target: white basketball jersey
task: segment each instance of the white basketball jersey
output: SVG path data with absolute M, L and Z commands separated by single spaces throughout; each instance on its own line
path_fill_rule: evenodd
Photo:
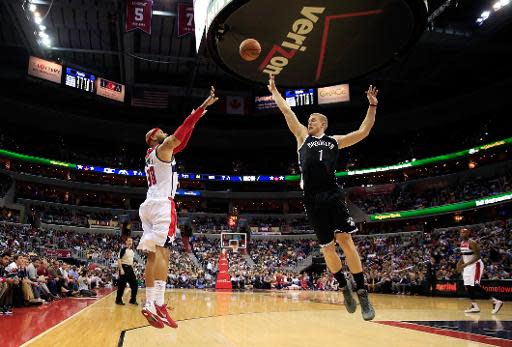
M 469 245 L 469 241 L 462 241 L 460 247 L 460 249 L 464 263 L 466 263 L 470 261 L 474 258 L 474 254 L 473 250 L 470 249 Z
M 148 149 L 148 152 L 145 158 L 145 172 L 148 184 L 147 199 L 161 199 L 174 198 L 178 184 L 178 175 L 176 171 L 176 163 L 174 155 L 171 162 L 165 162 L 159 159 L 156 154 L 156 147 Z

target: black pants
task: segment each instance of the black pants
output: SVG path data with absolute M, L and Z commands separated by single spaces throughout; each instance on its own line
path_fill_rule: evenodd
M 138 288 L 136 277 L 133 270 L 133 267 L 128 265 L 122 265 L 123 270 L 125 275 L 120 275 L 118 283 L 118 288 L 117 293 L 116 302 L 121 302 L 125 287 L 126 287 L 126 283 L 129 283 L 131 290 L 131 302 L 135 302 Z
M 427 293 L 428 293 L 432 296 L 436 296 L 436 292 L 437 278 L 433 277 L 431 277 L 427 279 Z

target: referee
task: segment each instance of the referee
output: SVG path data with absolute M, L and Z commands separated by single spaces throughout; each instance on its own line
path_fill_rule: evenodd
M 138 305 L 136 298 L 138 288 L 136 279 L 133 268 L 134 251 L 132 249 L 133 239 L 129 237 L 126 241 L 124 247 L 120 250 L 118 262 L 119 274 L 118 289 L 117 291 L 116 304 L 121 305 L 125 305 L 122 299 L 124 291 L 126 286 L 127 281 L 130 285 L 131 291 L 131 298 L 129 302 L 131 304 Z

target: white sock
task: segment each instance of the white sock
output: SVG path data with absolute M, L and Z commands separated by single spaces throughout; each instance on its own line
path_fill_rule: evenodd
M 155 300 L 155 288 L 153 287 L 147 287 L 146 290 L 146 304 L 153 304 Z
M 166 286 L 166 282 L 161 280 L 155 280 L 154 282 L 155 286 L 154 291 L 154 297 L 156 305 L 161 306 L 163 305 L 165 301 L 164 298 Z

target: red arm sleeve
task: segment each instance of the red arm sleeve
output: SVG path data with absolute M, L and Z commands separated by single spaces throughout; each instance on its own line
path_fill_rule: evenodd
M 195 125 L 200 118 L 203 114 L 205 110 L 203 108 L 199 107 L 188 116 L 183 123 L 183 124 L 178 127 L 174 133 L 174 136 L 183 143 L 186 140 L 188 134 L 192 131 Z
M 176 154 L 182 151 L 186 146 L 191 136 L 192 132 L 194 128 L 191 128 L 189 132 L 186 135 L 182 142 L 174 149 L 173 153 Z

